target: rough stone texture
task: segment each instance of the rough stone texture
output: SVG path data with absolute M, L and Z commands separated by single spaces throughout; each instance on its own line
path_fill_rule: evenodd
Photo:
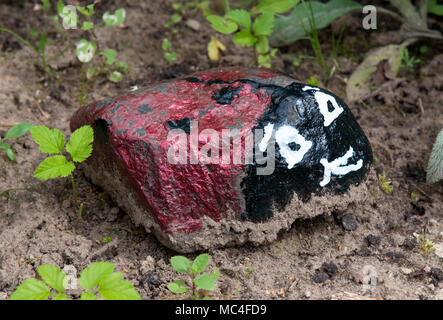
M 312 217 L 324 213 L 356 210 L 358 204 L 371 196 L 365 183 L 372 161 L 371 149 L 368 141 L 349 109 L 338 97 L 322 89 L 302 84 L 295 80 L 265 69 L 221 68 L 195 74 L 184 78 L 163 82 L 80 108 L 71 119 L 71 131 L 87 123 L 94 127 L 95 136 L 93 156 L 85 162 L 85 173 L 97 184 L 104 188 L 132 218 L 135 223 L 142 225 L 165 245 L 180 252 L 186 252 L 249 242 L 257 245 L 273 241 L 279 232 L 290 228 L 295 219 Z M 203 130 L 212 129 L 220 132 L 224 129 L 236 129 L 243 135 L 263 129 L 265 135 L 255 142 L 255 151 L 270 152 L 275 144 L 275 169 L 271 175 L 257 175 L 257 170 L 264 167 L 256 157 L 249 164 L 201 164 L 171 164 L 166 155 L 174 142 L 167 139 L 169 132 L 180 128 L 187 137 L 188 161 L 192 161 L 192 137 L 197 131 L 200 135 L 197 142 L 198 150 L 208 145 L 201 135 Z M 233 139 L 234 150 L 239 142 Z M 267 132 L 272 132 L 271 137 L 267 138 Z M 193 125 L 198 120 L 198 129 Z

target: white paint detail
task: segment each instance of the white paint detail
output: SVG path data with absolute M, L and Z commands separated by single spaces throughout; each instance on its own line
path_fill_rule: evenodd
M 352 157 L 355 152 L 351 146 L 344 156 L 338 158 L 329 163 L 326 158 L 321 158 L 320 162 L 324 167 L 324 174 L 323 179 L 320 183 L 320 186 L 323 187 L 329 183 L 331 178 L 331 174 L 340 176 L 345 175 L 352 171 L 356 171 L 363 167 L 363 160 L 359 159 L 356 164 L 347 165 L 348 159 Z
M 299 163 L 307 152 L 312 146 L 312 142 L 307 140 L 301 135 L 299 133 L 297 129 L 289 125 L 283 125 L 277 129 L 276 134 L 276 141 L 279 145 L 280 151 L 281 156 L 284 158 L 288 165 L 288 169 L 291 169 L 295 164 Z M 290 142 L 294 142 L 301 146 L 299 150 L 295 151 L 291 150 L 289 146 Z
M 268 143 L 272 135 L 274 124 L 270 123 L 266 125 L 264 129 L 264 136 L 260 143 L 259 144 L 259 150 L 262 152 L 264 152 L 267 148 Z
M 344 110 L 343 108 L 339 106 L 335 98 L 327 93 L 323 92 L 318 88 L 313 87 L 309 86 L 305 86 L 301 89 L 304 91 L 311 90 L 315 90 L 314 97 L 318 104 L 320 111 L 324 118 L 324 126 L 326 127 L 330 125 Z M 330 102 L 334 108 L 333 112 L 329 112 L 328 107 L 328 102 Z

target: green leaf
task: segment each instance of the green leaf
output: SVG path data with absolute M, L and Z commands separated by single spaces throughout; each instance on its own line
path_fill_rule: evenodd
M 89 80 L 90 79 L 94 76 L 96 69 L 93 67 L 89 67 L 87 70 L 86 74 L 86 78 Z
M 105 56 L 107 58 L 106 63 L 108 65 L 112 65 L 114 63 L 117 53 L 114 49 L 107 49 L 109 50 L 101 51 L 100 54 Z
M 49 0 L 43 0 L 42 7 L 44 12 L 47 13 L 51 7 L 51 4 Z
M 114 264 L 107 262 L 95 262 L 81 272 L 79 280 L 79 283 L 84 289 L 88 290 L 97 286 L 100 280 L 105 276 L 113 273 L 114 269 Z
M 162 50 L 165 51 L 169 51 L 172 47 L 172 46 L 171 42 L 167 39 L 165 39 L 167 38 L 163 39 L 162 44 Z
M 218 279 L 220 275 L 220 271 L 217 269 L 213 271 L 210 275 L 211 279 L 213 279 L 214 282 Z
M 251 25 L 251 16 L 249 12 L 245 10 L 237 9 L 235 10 L 230 10 L 227 14 L 228 17 L 239 25 L 249 30 Z
M 117 26 L 123 23 L 125 19 L 126 13 L 125 9 L 121 8 L 119 9 L 117 9 L 112 15 L 107 12 L 104 13 L 102 18 L 105 23 L 106 27 L 113 26 Z
M 50 290 L 44 282 L 40 280 L 34 278 L 30 278 L 25 280 L 23 284 L 17 287 L 16 289 L 9 299 L 10 300 L 44 300 L 48 298 L 51 294 Z
M 269 47 L 268 38 L 265 36 L 261 36 L 256 44 L 256 51 L 261 54 L 264 54 L 268 52 L 269 51 Z
M 307 79 L 307 83 L 313 86 L 319 86 L 319 82 L 317 78 L 313 76 L 311 76 L 311 77 Z
M 272 33 L 273 32 L 274 22 L 274 17 L 275 16 L 270 13 L 263 13 L 254 20 L 253 27 L 254 34 L 255 36 L 264 35 L 268 35 Z
M 50 154 L 59 153 L 63 150 L 65 139 L 64 135 L 60 130 L 56 129 L 50 129 L 45 126 L 34 126 L 30 128 L 31 137 L 32 136 L 35 142 L 39 145 L 39 149 L 42 153 L 46 153 Z
M 170 262 L 172 266 L 177 272 L 184 273 L 188 272 L 189 271 L 192 265 L 190 260 L 183 256 L 175 256 L 170 259 Z
M 199 273 L 204 271 L 207 266 L 209 262 L 209 255 L 207 254 L 202 254 L 198 256 L 197 256 L 192 265 L 191 268 L 192 273 L 195 274 Z
M 125 280 L 121 280 L 124 274 L 120 273 L 113 273 L 103 276 L 99 283 L 99 291 L 100 295 L 107 300 L 141 300 L 140 296 L 134 287 L 129 281 Z
M 208 274 L 202 274 L 200 277 L 193 280 L 196 285 L 200 288 L 206 290 L 211 291 L 215 289 L 215 282 L 212 276 Z
M 54 296 L 52 300 L 72 300 L 68 298 L 66 294 L 58 294 Z
M 57 12 L 60 16 L 62 14 L 64 7 L 63 1 L 62 0 L 58 0 L 57 7 Z
M 116 61 L 114 64 L 116 67 L 120 69 L 124 72 L 126 72 L 128 69 L 129 68 L 127 64 L 121 61 Z
M 236 31 L 238 28 L 237 24 L 234 22 L 215 15 L 210 15 L 206 17 L 209 22 L 211 23 L 211 27 L 217 31 L 224 34 L 230 34 Z
M 61 155 L 57 155 L 55 156 L 49 157 L 42 161 L 34 172 L 34 177 L 41 180 L 47 180 L 53 178 L 60 177 L 67 177 L 75 168 L 75 164 L 71 161 L 67 162 L 65 156 Z
M 264 12 L 273 13 L 284 13 L 286 12 L 295 6 L 299 1 L 300 0 L 262 0 L 252 13 L 266 13 Z
M 178 54 L 175 52 L 166 52 L 164 55 L 165 59 L 169 61 L 169 62 L 173 62 L 174 61 L 178 58 Z
M 85 31 L 90 30 L 94 28 L 94 24 L 92 22 L 88 21 L 84 21 L 82 25 L 82 28 L 81 29 Z
M 293 10 L 289 16 L 278 16 L 276 19 L 273 33 L 269 40 L 272 47 L 278 47 L 290 44 L 302 38 L 306 37 L 307 33 L 311 31 L 309 20 L 313 18 L 316 29 L 320 29 L 326 27 L 334 20 L 350 12 L 357 11 L 361 11 L 362 6 L 357 2 L 350 0 L 331 0 L 325 4 L 318 1 L 306 1 L 297 5 Z M 312 9 L 313 17 L 311 14 L 311 7 Z
M 442 179 L 443 179 L 443 128 L 438 135 L 434 144 L 428 164 L 427 171 L 427 175 L 426 177 L 427 183 L 434 183 Z
M 439 15 L 437 16 L 442 16 L 443 14 L 443 4 L 439 4 L 438 5 L 437 0 L 428 0 L 428 12 L 432 14 Z
M 96 42 L 91 42 L 85 39 L 82 39 L 76 43 L 76 53 L 78 58 L 81 62 L 86 63 L 90 61 L 93 57 L 98 46 L 94 43 Z
M 234 43 L 243 46 L 247 46 L 249 47 L 253 45 L 257 40 L 257 38 L 250 33 L 249 29 L 244 29 L 236 33 L 232 40 L 233 40 Z
M 81 295 L 80 301 L 81 300 L 99 300 L 98 297 L 91 293 L 87 292 L 83 292 Z
M 38 275 L 39 274 L 44 281 L 51 287 L 60 293 L 64 292 L 66 290 L 68 283 L 68 281 L 65 273 L 61 271 L 58 267 L 51 265 L 42 265 L 37 268 Z
M 39 52 L 43 54 L 45 51 L 46 46 L 47 42 L 47 36 L 45 35 L 41 35 L 37 48 Z
M 6 149 L 6 153 L 8 157 L 10 160 L 14 160 L 15 159 L 15 155 L 12 149 L 10 148 L 8 149 Z
M 85 7 L 77 6 L 76 5 L 76 9 L 83 15 L 87 18 L 89 19 L 94 13 L 94 4 L 92 4 Z
M 187 288 L 186 288 L 184 280 L 177 280 L 167 285 L 167 287 L 170 291 L 174 293 L 179 294 L 187 292 Z
M 78 16 L 76 12 L 75 8 L 71 8 L 70 6 L 63 6 L 63 7 L 59 13 L 58 11 L 59 16 L 63 19 L 63 22 L 71 27 L 76 28 L 78 20 Z
M 17 138 L 24 135 L 32 126 L 33 125 L 27 122 L 23 122 L 14 126 L 10 129 L 9 129 L 4 138 L 4 139 L 13 138 Z
M 118 83 L 118 82 L 122 81 L 122 77 L 123 77 L 121 73 L 118 71 L 113 71 L 109 76 L 109 80 L 112 82 Z

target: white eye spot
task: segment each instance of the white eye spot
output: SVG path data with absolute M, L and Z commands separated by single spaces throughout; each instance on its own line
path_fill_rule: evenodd
M 289 125 L 282 125 L 276 132 L 276 141 L 279 145 L 280 151 L 281 156 L 284 158 L 288 165 L 288 169 L 291 169 L 295 164 L 299 163 L 307 152 L 312 146 L 312 142 L 307 140 L 302 136 L 299 133 L 297 129 Z M 295 151 L 290 148 L 288 144 L 294 142 L 300 146 L 299 150 Z
M 264 131 L 264 136 L 260 143 L 259 144 L 259 150 L 262 152 L 264 152 L 267 148 L 268 143 L 272 135 L 274 124 L 269 123 L 269 124 L 265 126 Z
M 320 111 L 324 118 L 324 126 L 327 127 L 344 111 L 342 107 L 339 106 L 335 98 L 332 96 L 323 92 L 319 91 L 319 88 L 309 87 L 311 86 L 306 86 L 302 88 L 303 91 L 310 90 L 315 90 L 314 98 L 315 98 L 319 106 Z M 330 112 L 328 109 L 328 102 L 330 102 L 334 109 Z
M 363 160 L 359 159 L 356 164 L 347 165 L 348 159 L 352 157 L 354 153 L 353 149 L 351 146 L 344 156 L 338 158 L 329 163 L 326 158 L 321 158 L 320 162 L 324 167 L 324 173 L 323 180 L 319 183 L 322 188 L 330 182 L 331 174 L 342 176 L 347 174 L 352 171 L 356 171 L 360 169 L 363 164 Z

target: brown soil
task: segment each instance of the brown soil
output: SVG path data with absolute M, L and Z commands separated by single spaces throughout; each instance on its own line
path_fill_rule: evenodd
M 385 173 L 393 181 L 394 191 L 389 195 L 384 193 L 374 180 L 368 203 L 350 212 L 326 213 L 316 218 L 296 221 L 288 232 L 283 232 L 272 244 L 255 247 L 248 245 L 207 251 L 211 256 L 210 269 L 219 268 L 221 272 L 216 291 L 210 295 L 216 299 L 443 299 L 442 259 L 433 252 L 425 255 L 413 236 L 424 229 L 428 239 L 434 242 L 436 247 L 443 245 L 442 183 L 430 186 L 425 183 L 426 166 L 435 137 L 443 125 L 442 111 L 443 59 L 441 42 L 419 42 L 409 50 L 422 60 L 412 71 L 403 70 L 397 79 L 382 81 L 383 89 L 376 91 L 362 103 L 349 105 L 372 144 L 377 158 L 376 171 Z M 43 264 L 54 264 L 62 268 L 69 266 L 80 271 L 92 261 L 103 260 L 115 263 L 118 270 L 124 272 L 144 299 L 161 299 L 173 297 L 166 287 L 169 282 L 181 278 L 169 267 L 169 259 L 176 254 L 161 245 L 153 236 L 134 226 L 127 215 L 101 190 L 86 179 L 80 170 L 76 174 L 80 197 L 85 206 L 82 220 L 78 220 L 73 203 L 70 181 L 61 178 L 42 183 L 31 176 L 43 156 L 29 134 L 12 142 L 17 158 L 13 162 L 0 153 L 0 193 L 6 189 L 28 187 L 32 190 L 10 192 L 15 199 L 0 197 L 0 299 L 6 299 L 24 279 L 36 276 L 36 266 Z M 129 73 L 119 85 L 102 78 L 82 84 L 83 69 L 72 55 L 68 54 L 53 65 L 59 69 L 60 81 L 48 82 L 33 64 L 35 57 L 32 51 L 4 33 L 0 33 L 0 136 L 4 135 L 11 125 L 25 121 L 60 129 L 69 136 L 69 118 L 81 104 L 114 95 L 134 84 L 149 83 L 217 66 L 254 66 L 253 51 L 233 45 L 229 36 L 218 36 L 228 47 L 218 64 L 211 63 L 206 54 L 206 46 L 213 33 L 199 11 L 187 14 L 184 19 L 194 19 L 200 22 L 200 31 L 196 32 L 182 22 L 177 27 L 178 33 L 170 38 L 174 48 L 181 56 L 175 64 L 169 64 L 162 56 L 161 42 L 166 31 L 163 25 L 173 12 L 169 1 L 106 1 L 98 5 L 98 13 L 123 7 L 127 10 L 126 26 L 122 28 L 99 29 L 97 33 L 102 47 L 118 48 L 119 58 L 131 65 Z M 338 30 L 346 22 L 347 27 L 337 60 L 338 67 L 330 80 L 320 85 L 344 98 L 346 81 L 368 50 L 393 38 L 387 36 L 399 27 L 380 20 L 379 29 L 371 32 L 363 30 L 360 25 L 361 14 L 356 14 L 339 20 L 320 32 L 324 53 L 329 58 L 332 30 Z M 33 12 L 34 0 L 22 5 L 10 1 L 0 5 L 0 20 L 4 26 L 26 35 L 30 27 L 42 24 L 39 12 Z M 300 41 L 288 48 L 283 48 L 273 63 L 274 68 L 302 81 L 314 76 L 321 79 L 321 70 L 312 60 L 305 60 L 296 69 L 287 57 L 288 53 L 312 54 L 308 41 Z M 352 215 L 359 225 L 355 231 L 345 231 L 346 215 Z M 429 49 L 425 55 L 420 54 L 418 48 L 426 44 Z M 417 203 L 412 202 L 411 191 L 420 196 Z M 442 29 L 442 25 L 431 19 L 434 28 Z M 72 36 L 75 40 L 82 32 L 72 30 Z M 103 237 L 111 237 L 112 241 L 106 244 Z M 253 271 L 248 273 L 245 261 Z M 193 259 L 198 253 L 187 255 Z

